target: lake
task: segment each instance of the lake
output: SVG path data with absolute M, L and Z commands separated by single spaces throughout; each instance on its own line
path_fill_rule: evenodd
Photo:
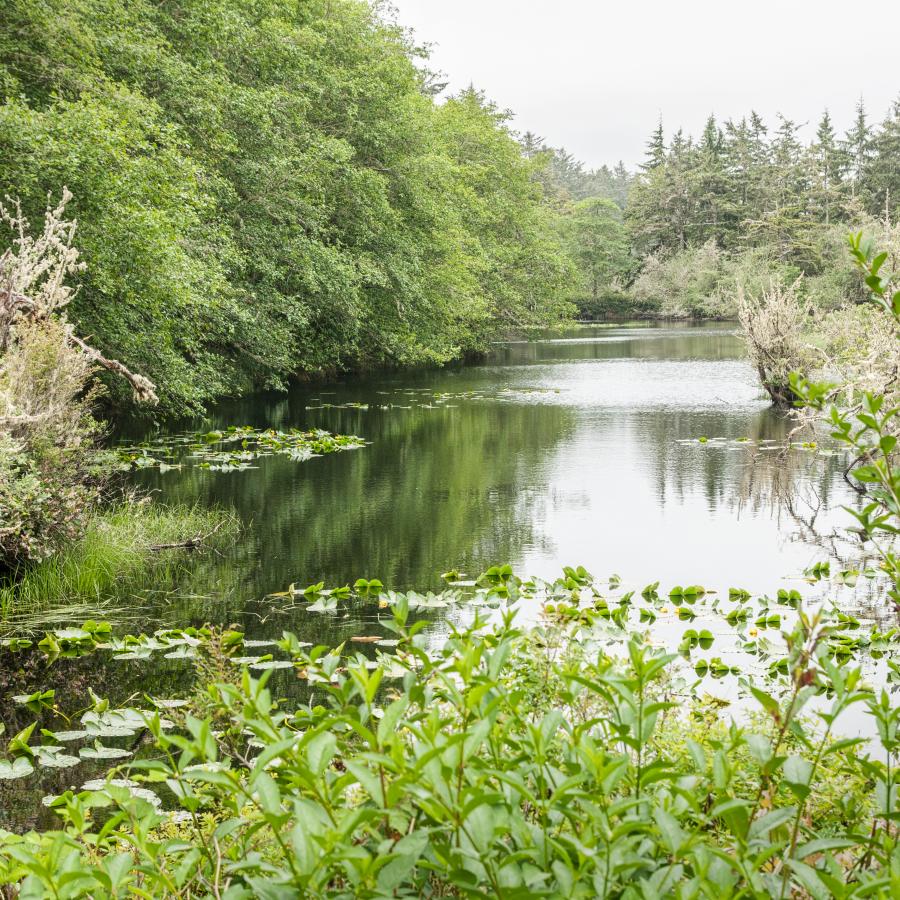
M 440 573 L 452 568 L 474 575 L 493 564 L 510 562 L 518 573 L 555 578 L 563 565 L 583 565 L 596 575 L 617 574 L 632 585 L 698 583 L 721 591 L 738 582 L 751 591 L 772 591 L 832 549 L 828 535 L 851 522 L 839 505 L 853 501 L 838 458 L 782 449 L 794 423 L 771 408 L 747 360 L 733 324 L 652 324 L 576 327 L 535 338 L 500 343 L 482 363 L 439 370 L 365 375 L 221 405 L 213 417 L 195 425 L 203 430 L 238 425 L 313 428 L 358 435 L 371 443 L 363 449 L 296 463 L 280 456 L 260 459 L 253 470 L 225 473 L 194 469 L 137 472 L 134 483 L 165 499 L 234 507 L 248 526 L 230 552 L 202 561 L 185 589 L 192 599 L 171 599 L 158 615 L 174 624 L 243 621 L 249 629 L 259 628 L 260 599 L 293 583 L 337 585 L 376 576 L 394 590 L 438 588 Z

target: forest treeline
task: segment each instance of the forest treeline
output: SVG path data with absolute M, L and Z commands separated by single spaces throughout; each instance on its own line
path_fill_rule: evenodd
M 364 0 L 171 0 L 7 0 L 0 15 L 0 195 L 21 199 L 24 217 L 36 223 L 66 187 L 74 194 L 66 213 L 78 221 L 76 241 L 84 266 L 68 316 L 97 349 L 147 376 L 158 386 L 162 413 L 196 412 L 215 397 L 285 385 L 292 376 L 369 366 L 442 363 L 480 349 L 509 328 L 553 324 L 573 315 L 733 316 L 735 286 L 806 276 L 803 290 L 832 308 L 862 288 L 846 257 L 845 232 L 896 216 L 900 200 L 900 104 L 876 127 L 861 106 L 851 132 L 838 137 L 826 113 L 808 144 L 795 123 L 782 118 L 772 129 L 756 115 L 719 126 L 712 117 L 698 140 L 656 129 L 640 170 L 590 168 L 531 133 L 516 135 L 506 114 L 473 89 L 439 101 L 441 85 L 412 36 Z M 128 402 L 128 385 L 111 380 L 111 404 Z
M 679 130 L 668 136 L 661 122 L 650 137 L 644 162 L 632 176 L 622 168 L 588 171 L 564 151 L 554 150 L 544 177 L 575 201 L 575 217 L 584 217 L 585 206 L 597 207 L 591 195 L 613 201 L 602 206 L 606 256 L 600 257 L 600 240 L 593 255 L 602 277 L 583 282 L 578 304 L 586 315 L 620 310 L 677 316 L 734 316 L 737 285 L 754 290 L 774 279 L 792 283 L 803 275 L 803 291 L 819 305 L 830 309 L 865 297 L 865 286 L 851 267 L 845 241 L 848 230 L 875 232 L 888 247 L 892 246 L 891 225 L 900 217 L 900 101 L 894 103 L 881 123 L 872 122 L 861 99 L 851 129 L 839 136 L 826 110 L 809 140 L 803 141 L 804 126 L 780 116 L 773 126 L 756 113 L 720 124 L 711 116 L 698 140 Z M 569 244 L 583 274 L 591 265 L 591 243 L 583 227 L 581 239 Z
M 103 352 L 146 374 L 157 384 L 164 412 L 196 410 L 212 397 L 284 384 L 291 375 L 356 366 L 447 361 L 469 350 L 483 349 L 498 329 L 549 323 L 567 314 L 572 264 L 535 170 L 547 164 L 542 154 L 530 159 L 509 129 L 506 115 L 473 90 L 437 103 L 432 78 L 410 36 L 358 0 L 259 0 L 174 0 L 163 5 L 146 0 L 8 0 L 0 16 L 0 194 L 20 198 L 27 218 L 40 221 L 49 194 L 58 197 L 64 184 L 74 194 L 67 213 L 78 219 L 77 243 L 85 266 L 69 315 Z

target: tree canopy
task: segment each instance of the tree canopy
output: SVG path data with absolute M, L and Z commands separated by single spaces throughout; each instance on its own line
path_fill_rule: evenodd
M 10 0 L 0 18 L 0 190 L 18 198 L 33 217 L 64 184 L 74 195 L 70 210 L 79 220 L 78 242 L 86 265 L 70 314 L 101 349 L 154 378 L 167 411 L 195 410 L 214 396 L 283 385 L 292 375 L 359 366 L 443 361 L 485 346 L 498 327 L 550 323 L 565 313 L 570 263 L 536 173 L 547 161 L 526 156 L 501 112 L 474 90 L 436 104 L 429 74 L 416 65 L 418 53 L 408 36 L 360 0 L 258 0 L 177 0 L 163 5 L 144 0 Z

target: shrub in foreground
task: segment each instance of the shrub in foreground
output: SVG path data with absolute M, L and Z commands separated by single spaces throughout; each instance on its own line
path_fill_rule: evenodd
M 900 711 L 887 695 L 862 690 L 859 670 L 835 664 L 823 650 L 821 624 L 805 615 L 788 639 L 789 688 L 780 699 L 746 683 L 762 712 L 755 725 L 697 723 L 683 713 L 673 659 L 633 637 L 622 660 L 605 654 L 587 618 L 526 633 L 516 629 L 511 613 L 491 627 L 477 619 L 435 651 L 399 601 L 394 608 L 395 654 L 377 662 L 320 648 L 308 652 L 289 634 L 281 644 L 311 692 L 303 705 L 275 701 L 266 674 L 258 680 L 221 663 L 231 644 L 228 634 L 208 644 L 202 670 L 215 677 L 194 697 L 178 731 L 166 730 L 158 715 L 147 718 L 157 752 L 129 768 L 130 782 L 110 780 L 99 789 L 66 794 L 53 803 L 63 822 L 59 832 L 0 837 L 0 883 L 19 883 L 24 897 L 149 896 L 237 898 L 443 896 L 539 897 L 896 897 L 900 891 L 900 848 L 897 841 Z M 852 706 L 860 710 L 877 736 L 870 747 L 860 737 L 841 739 L 834 724 Z M 179 813 L 164 813 L 135 790 L 139 783 L 166 792 Z

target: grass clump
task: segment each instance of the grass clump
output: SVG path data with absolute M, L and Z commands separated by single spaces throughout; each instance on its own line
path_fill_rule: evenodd
M 149 568 L 172 564 L 173 553 L 181 555 L 191 549 L 210 547 L 236 531 L 238 526 L 235 514 L 218 509 L 195 506 L 154 504 L 148 498 L 137 501 L 125 501 L 91 514 L 81 538 L 61 550 L 0 582 L 0 619 L 8 623 L 33 614 L 64 611 L 88 603 L 96 603 L 117 592 Z M 163 549 L 153 549 L 193 541 L 188 548 L 167 547 Z

